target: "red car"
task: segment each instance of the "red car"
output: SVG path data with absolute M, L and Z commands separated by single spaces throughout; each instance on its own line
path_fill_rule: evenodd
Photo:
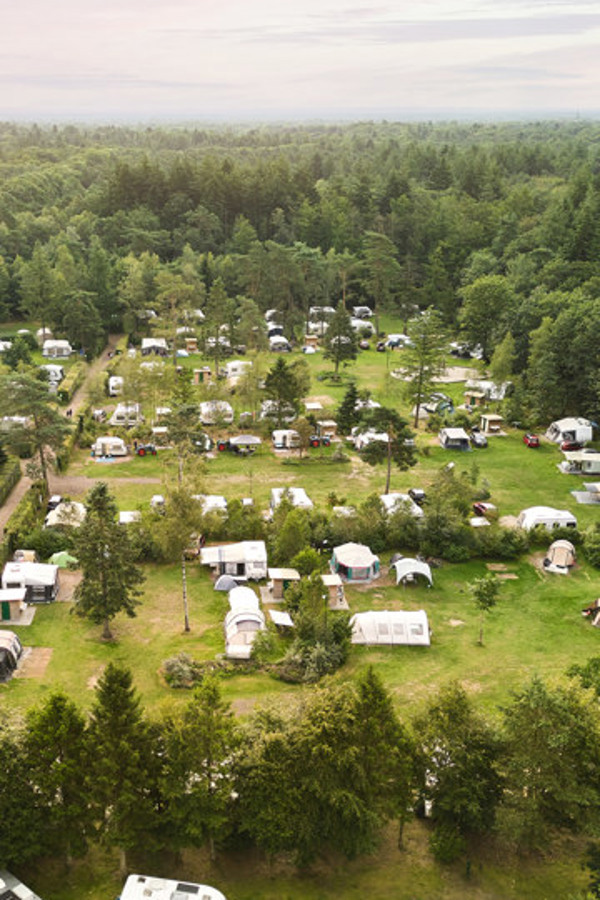
M 530 448 L 539 448 L 540 444 L 539 438 L 536 434 L 526 433 L 523 438 L 524 443 Z
M 564 452 L 573 451 L 578 451 L 583 448 L 583 444 L 579 442 L 570 440 L 567 440 L 562 442 L 560 446 L 560 450 Z

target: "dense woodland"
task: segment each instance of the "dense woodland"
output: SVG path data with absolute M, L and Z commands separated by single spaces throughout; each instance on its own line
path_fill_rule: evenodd
M 244 310 L 247 329 L 257 309 L 277 308 L 289 337 L 300 328 L 310 305 L 362 302 L 409 317 L 418 308 L 437 307 L 450 329 L 481 348 L 488 359 L 504 338 L 508 368 L 517 386 L 514 417 L 543 421 L 566 412 L 598 417 L 598 355 L 600 204 L 598 173 L 600 129 L 596 123 L 541 123 L 536 124 L 476 125 L 397 124 L 229 129 L 154 129 L 0 126 L 0 311 L 5 321 L 22 316 L 41 320 L 93 355 L 105 330 L 138 330 L 146 310 L 193 301 L 200 308 L 212 307 Z

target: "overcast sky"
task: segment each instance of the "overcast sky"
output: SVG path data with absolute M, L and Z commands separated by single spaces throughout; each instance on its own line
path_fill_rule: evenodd
M 330 119 L 472 115 L 505 116 L 512 113 L 543 116 L 558 112 L 585 115 L 600 110 L 600 2 L 573 0 L 389 0 L 141 0 L 4 0 L 0 17 L 0 119 L 133 119 Z

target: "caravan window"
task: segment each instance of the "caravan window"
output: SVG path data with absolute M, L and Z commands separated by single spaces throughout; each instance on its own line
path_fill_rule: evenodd
M 410 633 L 413 635 L 417 636 L 421 636 L 424 634 L 424 630 L 422 625 L 420 624 L 414 624 L 410 626 Z
M 403 624 L 398 622 L 393 624 L 393 630 L 394 634 L 401 636 L 405 635 L 404 634 L 404 626 Z
M 387 635 L 389 632 L 387 623 L 378 623 L 378 633 L 381 635 Z

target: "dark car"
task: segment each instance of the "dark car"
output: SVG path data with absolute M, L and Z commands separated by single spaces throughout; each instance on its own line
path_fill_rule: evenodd
M 470 441 L 473 447 L 480 448 L 487 448 L 488 444 L 487 439 L 485 435 L 478 431 L 472 431 L 470 435 Z
M 411 488 L 408 490 L 408 494 L 413 501 L 415 503 L 420 506 L 425 502 L 426 498 L 426 493 L 424 489 L 418 488 Z
M 581 442 L 570 440 L 564 440 L 560 445 L 560 450 L 564 452 L 573 451 L 578 451 L 584 448 Z
M 523 438 L 523 442 L 530 448 L 539 448 L 540 444 L 539 438 L 536 434 L 530 433 L 526 433 Z

